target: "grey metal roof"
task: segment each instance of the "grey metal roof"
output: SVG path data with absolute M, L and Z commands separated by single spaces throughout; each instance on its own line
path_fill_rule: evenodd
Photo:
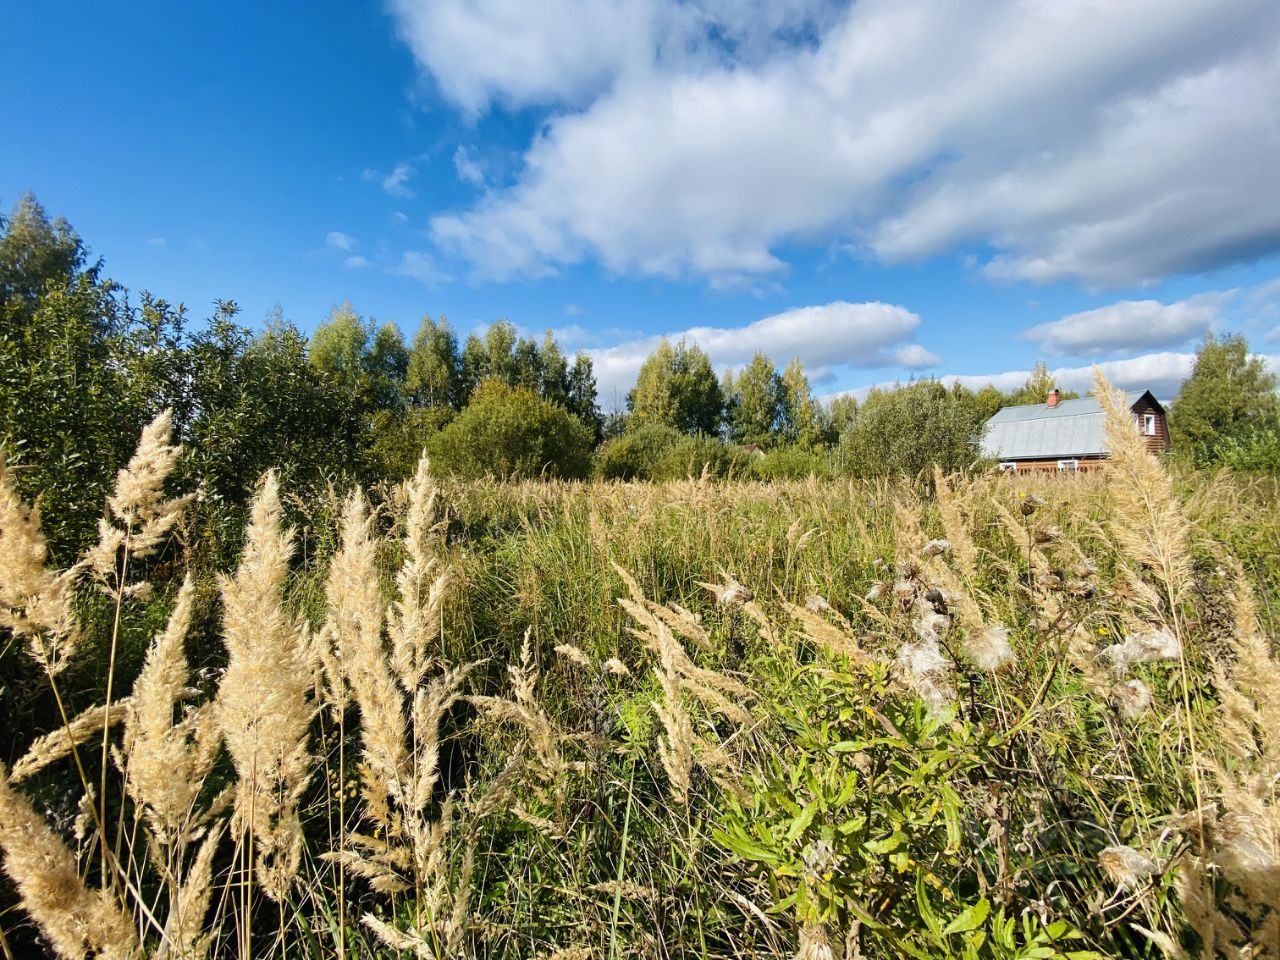
M 1073 400 L 1064 400 L 1052 408 L 1043 403 L 1002 408 L 988 422 L 980 445 L 985 456 L 1001 460 L 1073 458 L 1083 456 L 1098 456 L 1107 454 L 1102 411 L 1095 397 L 1087 397 Z M 1143 396 L 1143 391 L 1125 393 L 1126 404 L 1131 407 Z

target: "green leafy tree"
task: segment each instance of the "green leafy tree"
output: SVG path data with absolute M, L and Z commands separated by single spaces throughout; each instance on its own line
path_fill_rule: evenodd
M 783 383 L 772 360 L 758 351 L 749 363 L 737 376 L 733 383 L 732 417 L 729 423 L 730 436 L 736 443 L 768 446 L 776 440 L 783 426 L 786 396 Z
M 592 358 L 586 353 L 579 350 L 567 375 L 566 397 L 565 406 L 591 429 L 597 443 L 602 436 L 604 429 L 603 418 L 597 404 L 597 383 L 594 375 Z
M 363 388 L 367 372 L 367 354 L 369 347 L 370 332 L 363 320 L 352 307 L 349 300 L 332 308 L 326 320 L 318 326 L 310 341 L 309 350 L 310 363 L 318 372 L 354 393 L 359 393 Z
M 430 440 L 428 446 L 434 464 L 446 472 L 469 478 L 488 476 L 504 478 L 525 478 L 543 476 L 563 478 L 580 478 L 586 476 L 590 469 L 593 437 L 589 428 L 564 408 L 541 398 L 532 389 L 510 386 L 496 379 L 485 381 L 476 389 L 469 404 L 453 421 Z
M 1198 351 L 1191 375 L 1182 385 L 1170 415 L 1170 431 L 1175 448 L 1182 448 L 1199 462 L 1218 463 L 1225 448 L 1251 447 L 1253 435 L 1280 429 L 1280 401 L 1276 398 L 1277 378 L 1266 370 L 1262 358 L 1250 355 L 1246 339 L 1238 334 L 1218 338 L 1209 333 Z
M 639 423 L 649 422 L 664 423 L 684 432 L 714 434 L 718 431 L 723 416 L 724 398 L 707 354 L 695 345 L 689 345 L 683 340 L 674 346 L 664 339 L 656 350 L 641 366 L 636 385 L 627 397 L 628 408 Z
M 987 384 L 974 394 L 974 401 L 982 417 L 987 420 L 1005 406 L 1009 404 L 1009 400 L 1004 393 L 992 384 Z
M 807 448 L 813 448 L 822 444 L 828 439 L 820 408 L 815 402 L 801 360 L 797 357 L 790 362 L 782 373 L 781 382 L 783 393 L 783 432 L 788 442 Z
M 958 395 L 935 380 L 925 380 L 887 390 L 873 390 L 861 404 L 852 426 L 840 438 L 839 458 L 847 472 L 862 477 L 889 475 L 916 476 L 936 463 L 948 472 L 970 467 L 980 459 L 979 444 L 985 421 L 971 396 Z
M 409 353 L 406 374 L 406 389 L 409 401 L 415 405 L 431 407 L 453 406 L 460 402 L 460 372 L 456 337 L 443 315 L 437 322 L 428 316 L 424 316 Z
M 1031 374 L 1021 388 L 1010 394 L 1007 405 L 1021 405 L 1045 403 L 1052 390 L 1059 389 L 1060 400 L 1079 398 L 1078 392 L 1061 390 L 1044 362 L 1040 361 L 1036 363 Z
M 370 392 L 370 400 L 375 409 L 396 409 L 404 403 L 409 360 L 409 355 L 400 332 L 394 324 L 387 322 L 379 328 L 373 338 L 367 361 L 367 373 Z
M 132 310 L 120 286 L 101 278 L 98 264 L 89 265 L 82 242 L 65 220 L 51 221 L 37 201 L 26 195 L 0 227 L 0 441 L 21 495 L 33 500 L 39 494 L 46 515 L 45 532 L 56 557 L 64 560 L 94 536 L 97 518 L 118 469 L 131 454 L 142 426 L 163 406 L 177 405 L 173 392 L 180 389 L 183 378 L 170 347 L 171 338 L 180 336 L 180 314 L 162 302 L 144 296 L 142 312 Z

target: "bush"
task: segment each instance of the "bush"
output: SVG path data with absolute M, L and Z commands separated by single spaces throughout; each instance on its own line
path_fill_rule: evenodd
M 665 482 L 700 476 L 704 473 L 717 478 L 744 474 L 750 466 L 750 455 L 737 446 L 706 435 L 686 435 L 673 427 L 660 423 L 649 423 L 602 443 L 597 453 L 595 475 L 603 479 Z
M 431 438 L 427 446 L 435 468 L 465 478 L 491 476 L 505 478 L 525 478 L 543 476 L 571 479 L 585 477 L 591 468 L 592 430 L 563 408 L 541 398 L 532 390 L 491 380 L 479 385 L 466 408 L 444 429 Z
M 596 454 L 595 473 L 598 478 L 612 480 L 652 480 L 658 461 L 671 448 L 680 442 L 683 436 L 676 428 L 660 423 L 649 423 L 609 439 L 600 446 Z
M 749 475 L 755 479 L 770 480 L 802 479 L 811 476 L 829 478 L 835 475 L 830 458 L 825 452 L 799 445 L 788 445 L 769 450 L 762 458 L 758 458 L 751 464 Z
M 1243 438 L 1229 438 L 1221 443 L 1217 452 L 1222 464 L 1237 472 L 1280 473 L 1280 432 L 1274 429 L 1259 429 Z

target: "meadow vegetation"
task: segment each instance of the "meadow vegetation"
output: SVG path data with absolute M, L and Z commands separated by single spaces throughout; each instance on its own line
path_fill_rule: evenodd
M 1102 475 L 1042 479 L 935 473 L 916 481 L 675 482 L 664 484 L 462 481 L 434 477 L 425 458 L 406 484 L 335 492 L 285 522 L 287 492 L 272 472 L 256 487 L 238 561 L 216 578 L 192 568 L 182 542 L 189 499 L 178 483 L 169 415 L 157 417 L 113 485 L 95 541 L 72 565 L 53 565 L 42 534 L 44 515 L 0 475 L 0 616 L 24 667 L 6 673 L 6 701 L 24 705 L 27 723 L 5 726 L 11 760 L 0 775 L 0 840 L 8 882 L 2 942 L 15 957 L 39 942 L 61 957 L 335 956 L 502 957 L 914 957 L 1275 956 L 1280 938 L 1280 693 L 1274 643 L 1278 524 L 1270 482 L 1173 474 L 1146 453 L 1119 401 L 1110 399 L 1113 460 Z

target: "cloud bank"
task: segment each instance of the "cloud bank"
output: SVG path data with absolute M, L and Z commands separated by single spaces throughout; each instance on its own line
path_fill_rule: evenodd
M 466 259 L 479 278 L 538 277 L 591 258 L 622 274 L 719 278 L 768 275 L 786 270 L 780 251 L 788 242 L 849 247 L 892 263 L 964 248 L 982 251 L 978 265 L 991 278 L 1104 286 L 1140 284 L 1260 257 L 1280 250 L 1280 5 L 1270 0 L 1128 0 L 993 0 L 989 3 L 940 5 L 927 0 L 863 0 L 847 6 L 811 0 L 546 0 L 391 0 L 398 30 L 441 97 L 466 112 L 535 106 L 552 110 L 529 145 L 516 181 L 430 223 L 434 242 Z
M 707 351 L 717 371 L 746 365 L 757 351 L 766 354 L 780 366 L 799 356 L 812 382 L 830 381 L 836 369 L 898 366 L 916 370 L 936 365 L 941 359 L 920 345 L 908 342 L 920 323 L 920 316 L 903 307 L 879 302 L 857 303 L 840 302 L 794 309 L 739 327 L 694 327 L 664 336 L 673 342 L 683 339 Z M 644 360 L 656 349 L 664 337 L 656 335 L 588 351 L 593 360 L 601 403 L 607 409 L 621 408 Z

